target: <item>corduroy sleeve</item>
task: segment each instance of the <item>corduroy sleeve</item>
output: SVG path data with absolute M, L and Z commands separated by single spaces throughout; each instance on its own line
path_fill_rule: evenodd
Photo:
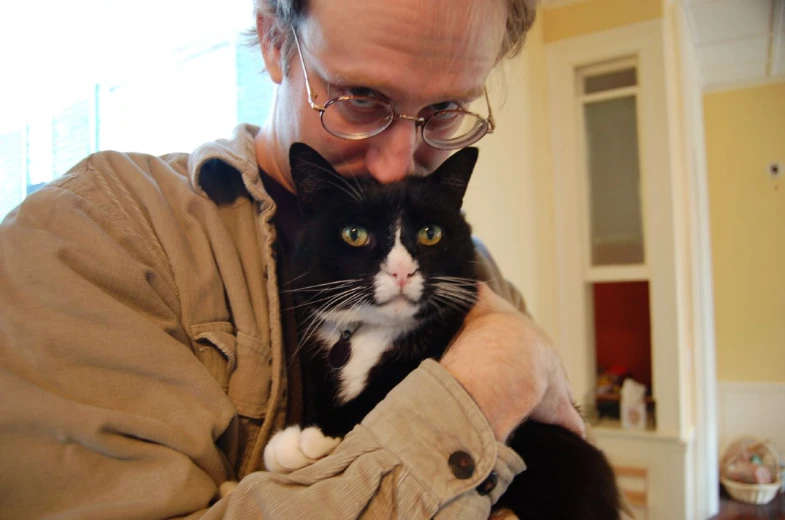
M 71 174 L 31 196 L 0 225 L 0 467 L 0 517 L 19 519 L 61 518 L 66 519 L 171 518 L 209 507 L 218 485 L 231 471 L 217 441 L 235 418 L 232 403 L 194 354 L 182 324 L 177 288 L 165 252 L 152 237 L 180 231 L 169 219 L 168 229 L 147 227 L 149 213 L 160 209 L 161 190 L 148 181 L 149 194 L 120 190 L 121 184 L 108 185 L 106 177 L 91 176 L 86 161 Z
M 106 185 L 104 177 L 90 177 L 83 163 L 78 177 L 69 177 L 30 198 L 0 226 L 0 463 L 0 510 L 9 518 L 111 519 L 116 518 L 421 518 L 487 518 L 491 503 L 523 467 L 520 457 L 495 441 L 490 427 L 467 392 L 435 362 L 427 361 L 398 386 L 341 444 L 335 453 L 312 466 L 288 475 L 253 473 L 244 478 L 232 494 L 214 504 L 219 484 L 230 478 L 232 471 L 220 441 L 237 418 L 236 411 L 220 386 L 195 356 L 184 329 L 178 286 L 159 240 L 180 233 L 167 213 L 154 220 L 151 214 L 163 211 L 162 189 L 153 185 L 117 192 L 128 184 Z M 458 451 L 470 458 L 473 469 L 458 476 L 449 461 Z M 475 490 L 493 470 L 498 476 L 498 486 L 485 497 Z M 127 174 L 117 181 L 131 183 Z M 161 227 L 145 227 L 152 220 Z
M 487 519 L 492 504 L 505 490 L 514 476 L 524 469 L 524 463 L 516 453 L 495 440 L 491 428 L 475 403 L 460 385 L 435 361 L 426 360 L 387 396 L 344 440 L 333 454 L 312 465 L 290 474 L 254 473 L 243 479 L 231 495 L 215 506 L 204 518 L 407 518 L 446 518 Z M 482 495 L 476 489 L 492 472 L 496 473 L 499 482 L 488 495 Z M 474 468 L 468 471 L 456 471 L 450 461 L 458 453 Z

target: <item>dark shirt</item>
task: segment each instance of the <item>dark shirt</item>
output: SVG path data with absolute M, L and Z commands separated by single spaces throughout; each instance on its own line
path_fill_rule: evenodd
M 276 205 L 276 212 L 273 218 L 273 222 L 276 228 L 278 235 L 279 242 L 283 245 L 285 253 L 289 256 L 291 252 L 296 235 L 302 223 L 302 218 L 300 213 L 296 195 L 289 191 L 268 174 L 260 169 L 260 177 L 263 183 L 265 190 L 271 197 Z
M 287 424 L 296 424 L 302 421 L 305 406 L 314 401 L 305 397 L 311 392 L 309 383 L 303 380 L 303 372 L 298 347 L 299 341 L 297 327 L 298 318 L 294 309 L 294 299 L 291 292 L 287 290 L 291 280 L 288 261 L 291 256 L 297 233 L 302 223 L 302 219 L 296 195 L 292 193 L 261 169 L 259 173 L 265 189 L 276 204 L 276 211 L 272 220 L 277 232 L 277 272 L 279 284 L 279 300 L 281 305 L 282 327 L 287 358 Z

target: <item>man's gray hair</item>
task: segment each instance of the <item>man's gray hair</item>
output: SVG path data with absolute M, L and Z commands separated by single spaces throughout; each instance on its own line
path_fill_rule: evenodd
M 267 42 L 281 46 L 281 54 L 284 60 L 284 69 L 288 68 L 288 59 L 292 54 L 294 43 L 290 27 L 297 27 L 299 23 L 306 14 L 308 5 L 307 0 L 254 0 L 256 17 L 263 17 L 272 22 L 267 24 L 266 34 L 261 35 Z M 507 10 L 506 31 L 497 60 L 516 56 L 522 50 L 526 36 L 534 22 L 536 14 L 537 0 L 505 0 Z M 255 30 L 251 38 L 254 43 L 259 43 L 259 38 Z

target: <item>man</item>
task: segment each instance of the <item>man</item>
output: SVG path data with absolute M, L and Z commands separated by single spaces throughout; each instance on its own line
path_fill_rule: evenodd
M 261 452 L 267 439 L 295 409 L 297 375 L 283 346 L 288 327 L 279 302 L 275 223 L 276 203 L 267 192 L 271 182 L 292 190 L 287 154 L 291 143 L 302 140 L 319 151 L 345 176 L 365 171 L 384 183 L 431 172 L 451 153 L 428 138 L 426 118 L 464 107 L 483 96 L 485 79 L 501 57 L 520 44 L 533 18 L 533 6 L 522 0 L 476 2 L 469 0 L 312 0 L 308 3 L 258 0 L 257 26 L 267 71 L 278 87 L 271 120 L 262 130 L 242 125 L 232 140 L 206 144 L 189 155 L 96 154 L 22 204 L 0 227 L 3 262 L 0 272 L 0 391 L 4 397 L 0 412 L 0 505 L 10 518 L 220 518 L 487 517 L 492 502 L 525 465 L 502 441 L 527 415 L 583 433 L 558 356 L 532 321 L 485 286 L 461 333 L 443 360 L 426 362 L 404 381 L 325 459 L 287 476 L 262 472 Z M 354 102 L 388 105 L 396 117 L 378 133 L 341 135 L 325 105 L 338 96 L 351 96 Z M 221 499 L 218 487 L 229 480 L 240 480 L 234 492 Z M 514 301 L 517 293 L 500 282 L 494 287 Z M 477 489 L 493 472 L 499 484 Z

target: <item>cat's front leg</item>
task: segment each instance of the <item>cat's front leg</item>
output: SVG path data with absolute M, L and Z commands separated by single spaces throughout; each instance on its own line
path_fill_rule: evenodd
M 302 428 L 296 424 L 278 432 L 271 438 L 264 450 L 264 462 L 268 471 L 283 473 L 288 473 L 309 465 L 328 455 L 340 443 L 341 438 L 325 436 L 318 426 L 311 426 Z

